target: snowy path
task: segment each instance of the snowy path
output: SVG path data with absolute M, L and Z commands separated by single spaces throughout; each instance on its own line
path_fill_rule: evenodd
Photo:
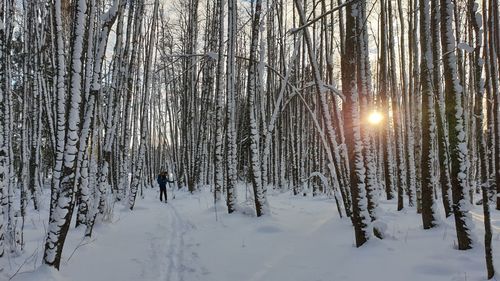
M 184 235 L 190 228 L 190 224 L 183 219 L 171 201 L 167 204 L 158 201 L 155 191 L 146 191 L 146 198 L 138 201 L 135 209 L 131 212 L 125 209 L 116 214 L 115 223 L 101 226 L 96 230 L 95 239 L 92 243 L 79 249 L 75 254 L 70 263 L 64 265 L 62 273 L 70 277 L 72 281 L 105 280 L 134 281 L 138 280 L 153 281 L 182 281 L 185 268 L 183 263 L 184 243 Z M 99 271 L 99 277 L 89 280 L 88 269 Z
M 183 277 L 184 266 L 183 263 L 184 241 L 184 236 L 187 230 L 187 225 L 180 216 L 177 210 L 173 205 L 169 204 L 167 207 L 169 211 L 170 229 L 170 233 L 169 242 L 167 248 L 167 254 L 168 262 L 166 279 L 164 280 L 171 281 L 180 281 L 184 280 Z
M 60 273 L 40 268 L 33 272 L 34 264 L 27 264 L 12 281 L 235 281 L 358 281 L 373 280 L 396 281 L 476 281 L 485 280 L 484 249 L 480 246 L 468 251 L 455 251 L 456 239 L 453 218 L 441 219 L 437 228 L 423 231 L 420 217 L 413 208 L 397 212 L 395 202 L 381 200 L 380 205 L 380 216 L 387 225 L 386 239 L 380 240 L 373 238 L 361 248 L 355 248 L 353 230 L 349 219 L 338 219 L 334 202 L 328 198 L 295 197 L 288 194 L 275 194 L 269 196 L 272 215 L 259 218 L 240 212 L 230 215 L 226 214 L 223 206 L 218 207 L 216 218 L 212 194 L 207 190 L 193 194 L 178 192 L 175 199 L 166 204 L 159 202 L 156 190 L 146 190 L 145 198 L 138 201 L 134 212 L 122 207 L 116 207 L 112 223 L 99 224 L 90 243 L 80 246 L 83 229 L 71 229 L 63 256 L 62 269 Z M 493 240 L 494 253 L 500 253 L 500 212 L 492 210 Z M 26 236 L 28 252 L 36 245 L 43 243 L 43 228 L 38 227 L 37 233 L 33 232 Z M 480 207 L 475 206 L 472 213 L 476 227 L 474 231 L 476 237 L 483 237 L 482 216 Z M 0 273 L 0 280 L 7 280 L 26 257 L 10 261 L 14 264 L 6 272 Z M 495 267 L 500 269 L 500 258 L 495 256 Z M 240 192 L 240 200 L 244 200 L 244 193 Z M 37 266 L 41 261 L 40 255 L 37 260 Z
M 338 281 L 354 281 L 375 280 L 398 281 L 402 280 L 413 281 L 421 280 L 444 281 L 484 280 L 485 271 L 483 249 L 479 246 L 469 251 L 458 251 L 454 249 L 456 238 L 452 219 L 441 222 L 438 228 L 430 230 L 423 230 L 421 224 L 421 216 L 412 208 L 397 213 L 395 202 L 381 202 L 381 215 L 388 225 L 387 238 L 383 240 L 372 238 L 368 244 L 358 249 L 354 247 L 354 237 L 352 227 L 349 220 L 339 220 L 333 202 L 328 199 L 295 197 L 285 194 L 269 197 L 272 213 L 270 217 L 256 218 L 238 214 L 228 215 L 219 213 L 218 221 L 215 221 L 211 199 L 202 194 L 195 194 L 190 203 L 178 204 L 182 214 L 196 225 L 196 229 L 186 234 L 186 238 L 199 242 L 195 252 L 199 255 L 199 268 L 204 270 L 204 276 L 200 275 L 196 272 L 186 272 L 184 281 L 224 281 L 228 280 L 263 281 Z M 500 249 L 497 237 L 494 243 L 495 253 Z M 500 213 L 494 212 L 494 220 L 499 221 Z M 481 227 L 476 227 L 476 236 L 480 237 Z M 495 265 L 500 268 L 499 259 Z
M 473 219 L 482 223 L 481 226 L 484 227 L 484 215 L 481 213 L 473 211 L 469 212 L 471 213 Z M 500 232 L 500 226 L 497 225 L 500 225 L 500 219 L 491 219 L 491 226 L 494 232 L 495 231 Z M 492 212 L 492 210 L 489 211 Z

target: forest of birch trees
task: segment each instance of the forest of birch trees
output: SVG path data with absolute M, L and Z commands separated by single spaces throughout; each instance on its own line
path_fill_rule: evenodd
M 288 191 L 297 196 L 331 196 L 340 217 L 352 222 L 356 247 L 361 247 L 370 239 L 384 239 L 378 201 L 395 200 L 398 212 L 405 209 L 421 214 L 424 230 L 438 226 L 440 217 L 454 216 L 457 250 L 465 250 L 485 244 L 488 278 L 494 275 L 491 249 L 492 237 L 489 213 L 500 210 L 500 25 L 498 0 L 29 0 L 0 0 L 0 257 L 22 252 L 26 212 L 50 208 L 44 251 L 44 263 L 59 269 L 66 236 L 70 228 L 85 227 L 85 236 L 91 237 L 95 224 L 108 222 L 116 203 L 133 209 L 144 188 L 153 187 L 158 172 L 166 169 L 177 186 L 195 194 L 202 186 L 210 186 L 216 203 L 232 214 L 244 204 L 254 207 L 256 217 L 271 214 L 267 196 L 270 191 Z M 469 211 L 472 204 L 483 205 L 485 234 L 476 245 L 470 231 L 473 223 Z M 249 194 L 237 196 L 236 188 L 238 183 L 247 183 Z M 368 117 L 378 111 L 382 122 L 372 123 Z

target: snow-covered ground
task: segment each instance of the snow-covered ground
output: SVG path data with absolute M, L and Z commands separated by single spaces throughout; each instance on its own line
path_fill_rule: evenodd
M 159 201 L 157 189 L 145 190 L 145 199 L 138 199 L 135 210 L 131 211 L 121 206 L 116 206 L 112 222 L 98 225 L 91 240 L 82 241 L 83 229 L 71 229 L 64 251 L 60 273 L 40 265 L 43 256 L 44 230 L 47 223 L 46 209 L 39 214 L 33 213 L 26 223 L 26 251 L 18 258 L 0 259 L 0 280 L 11 280 L 34 281 L 56 280 L 89 281 L 133 281 L 142 280 L 195 281 L 232 281 L 236 280 L 253 281 L 310 281 L 377 280 L 393 281 L 441 280 L 486 280 L 483 244 L 483 230 L 480 206 L 475 210 L 476 235 L 478 242 L 473 250 L 459 251 L 454 249 L 455 231 L 452 219 L 440 221 L 440 226 L 432 230 L 421 230 L 421 217 L 412 209 L 396 212 L 395 202 L 381 202 L 380 216 L 387 225 L 387 238 L 381 241 L 373 237 L 368 244 L 359 249 L 354 247 L 353 229 L 348 219 L 339 219 L 333 200 L 327 198 L 295 197 L 286 192 L 269 195 L 272 216 L 256 218 L 244 211 L 231 215 L 226 214 L 223 207 L 214 208 L 212 196 L 207 189 L 192 195 L 182 191 L 177 191 L 173 200 L 170 192 L 168 205 Z M 494 254 L 500 253 L 500 212 L 493 211 L 494 234 L 493 239 Z M 495 267 L 500 270 L 500 257 L 496 256 Z M 240 191 L 240 200 L 244 200 L 244 194 Z

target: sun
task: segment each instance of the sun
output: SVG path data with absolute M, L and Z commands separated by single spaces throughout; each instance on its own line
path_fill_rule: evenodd
M 376 111 L 372 111 L 368 117 L 368 122 L 371 124 L 376 125 L 381 123 L 383 119 L 383 115 L 380 113 Z

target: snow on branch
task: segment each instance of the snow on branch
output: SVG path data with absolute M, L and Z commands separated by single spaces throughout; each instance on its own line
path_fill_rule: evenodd
M 474 52 L 474 48 L 470 46 L 470 45 L 464 42 L 462 42 L 457 45 L 457 48 L 465 51 L 468 53 L 472 53 Z

